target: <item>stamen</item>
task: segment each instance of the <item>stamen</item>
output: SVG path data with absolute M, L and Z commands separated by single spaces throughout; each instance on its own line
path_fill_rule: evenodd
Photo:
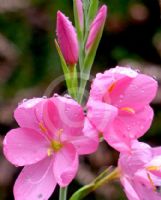
M 42 122 L 40 122 L 39 125 L 40 130 L 44 133 L 48 132 L 47 131 L 47 130 Z
M 48 148 L 47 153 L 48 156 L 51 156 L 52 154 L 52 149 L 50 148 Z
M 135 110 L 133 108 L 129 107 L 124 107 L 119 109 L 122 111 L 125 111 L 129 113 L 135 114 Z
M 147 176 L 151 185 L 153 189 L 153 191 L 156 191 L 156 188 L 154 183 L 149 173 L 147 173 Z
M 109 94 L 111 92 L 112 92 L 116 85 L 116 82 L 113 82 L 108 89 Z
M 161 169 L 161 166 L 149 166 L 145 168 L 148 170 L 151 171 L 157 171 Z
M 60 129 L 56 132 L 56 136 L 57 134 L 59 141 L 64 130 L 62 129 Z

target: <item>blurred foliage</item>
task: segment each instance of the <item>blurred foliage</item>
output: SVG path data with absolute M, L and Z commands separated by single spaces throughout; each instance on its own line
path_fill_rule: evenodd
M 3 135 L 11 128 L 16 126 L 15 122 L 12 117 L 12 113 L 18 100 L 38 95 L 42 96 L 45 90 L 51 82 L 62 74 L 60 63 L 54 44 L 54 37 L 56 37 L 55 29 L 56 23 L 56 12 L 60 9 L 73 21 L 72 4 L 72 0 L 30 0 L 25 1 L 19 0 L 0 0 L 0 37 L 0 65 L 0 106 L 1 114 L 0 118 L 1 130 L 0 134 Z M 131 65 L 136 62 L 147 72 L 152 68 L 151 74 L 157 76 L 160 85 L 161 79 L 160 67 L 161 61 L 161 32 L 160 9 L 158 0 L 101 0 L 100 4 L 104 3 L 108 5 L 108 18 L 103 36 L 97 54 L 94 66 L 92 70 L 92 75 L 99 71 L 103 71 L 108 68 L 123 63 L 127 63 Z M 153 105 L 156 115 L 152 127 L 147 135 L 143 139 L 154 145 L 161 145 L 160 139 L 161 131 L 161 91 Z M 4 185 L 0 186 L 0 191 L 3 187 L 3 191 L 0 195 L 1 200 L 12 200 L 12 186 L 18 171 L 13 172 L 14 177 L 9 178 L 10 185 Z M 109 196 L 109 199 L 125 199 L 122 191 L 116 183 L 115 187 L 120 195 L 119 198 Z M 100 193 L 96 194 L 92 194 L 86 199 L 100 199 Z M 62 83 L 56 92 L 64 91 L 66 85 Z M 78 188 L 79 184 L 75 181 L 72 186 L 71 192 Z M 108 153 L 111 158 L 110 164 L 113 164 L 115 159 Z M 7 3 L 4 10 L 4 2 Z M 21 8 L 18 7 L 21 1 Z M 57 197 L 57 190 L 54 196 Z M 0 166 L 1 164 L 1 155 L 0 157 Z M 106 198 L 101 196 L 102 200 Z M 159 90 L 161 90 L 159 84 Z

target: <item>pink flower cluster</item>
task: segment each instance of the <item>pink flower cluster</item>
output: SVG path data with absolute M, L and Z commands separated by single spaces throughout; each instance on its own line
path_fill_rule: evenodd
M 95 152 L 99 143 L 99 136 L 104 137 L 108 144 L 120 152 L 120 157 L 118 163 L 121 176 L 121 182 L 124 187 L 129 200 L 160 200 L 161 196 L 159 193 L 161 185 L 160 179 L 161 177 L 161 148 L 152 148 L 148 145 L 137 140 L 140 137 L 149 129 L 153 119 L 153 111 L 149 104 L 155 96 L 157 91 L 157 82 L 153 78 L 135 71 L 130 68 L 118 67 L 106 71 L 102 74 L 98 74 L 92 84 L 89 99 L 86 106 L 87 110 L 87 115 L 85 115 L 82 107 L 73 99 L 56 95 L 50 98 L 34 98 L 21 103 L 15 111 L 14 116 L 20 128 L 14 129 L 8 132 L 4 140 L 4 153 L 7 159 L 16 166 L 25 166 L 16 181 L 14 188 L 14 195 L 16 200 L 22 200 L 48 199 L 51 195 L 57 183 L 62 187 L 66 186 L 72 181 L 76 174 L 78 169 L 78 156 Z

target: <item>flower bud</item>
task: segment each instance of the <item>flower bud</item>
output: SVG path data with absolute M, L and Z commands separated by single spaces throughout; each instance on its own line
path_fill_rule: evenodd
M 56 29 L 58 41 L 61 50 L 65 60 L 68 65 L 73 65 L 77 63 L 78 59 L 79 51 L 77 35 L 75 29 L 72 24 L 69 20 L 62 12 L 58 11 L 57 14 L 57 25 Z
M 103 5 L 99 10 L 96 16 L 91 24 L 89 34 L 86 45 L 86 49 L 89 50 L 92 46 L 97 38 L 97 36 L 98 36 L 100 32 L 102 32 L 105 22 L 107 14 L 107 6 L 105 5 Z
M 75 7 L 76 11 L 76 13 L 77 17 L 76 15 L 79 24 L 78 24 L 81 29 L 82 30 L 83 30 L 84 24 L 84 20 L 83 7 L 82 0 L 74 0 Z

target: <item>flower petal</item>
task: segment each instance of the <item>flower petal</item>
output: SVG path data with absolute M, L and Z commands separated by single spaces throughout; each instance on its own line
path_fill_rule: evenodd
M 66 186 L 72 181 L 76 174 L 78 167 L 78 155 L 76 151 L 76 150 L 72 144 L 66 143 L 63 147 L 59 152 L 55 154 L 54 166 L 53 171 L 54 169 L 54 173 L 56 180 L 61 187 L 65 187 Z
M 108 130 L 109 126 L 117 115 L 118 114 L 117 109 L 117 108 L 111 105 L 104 103 L 102 103 L 98 101 L 90 101 L 90 104 L 88 104 L 88 114 L 87 116 L 90 122 L 96 127 L 98 131 L 102 132 L 102 133 Z
M 137 140 L 131 142 L 131 148 L 129 152 L 125 152 L 121 153 L 119 159 L 118 164 L 121 169 L 123 173 L 128 175 L 133 176 L 133 174 L 137 171 L 141 169 L 151 160 L 152 156 L 151 147 L 147 144 L 142 142 L 138 142 Z
M 24 167 L 22 171 L 18 177 L 15 183 L 14 188 L 14 196 L 16 200 L 45 200 L 49 199 L 49 198 L 54 190 L 56 185 L 56 183 L 53 172 L 52 167 L 53 161 L 49 157 L 35 164 L 28 166 Z
M 157 81 L 152 78 L 152 77 L 142 74 L 138 74 L 135 79 L 134 77 L 131 82 L 127 85 L 127 84 L 122 85 L 121 89 L 121 91 L 119 86 L 113 89 L 111 96 L 113 104 L 117 104 L 118 107 L 130 107 L 136 110 L 138 110 L 144 106 L 150 103 L 154 98 L 156 94 L 158 85 L 157 86 Z
M 75 147 L 77 151 L 77 153 L 81 155 L 85 154 L 89 154 L 95 152 L 97 150 L 99 143 L 98 131 L 94 128 L 87 118 L 86 118 L 82 136 L 71 137 L 71 142 Z
M 39 130 L 39 122 L 41 121 L 42 117 L 42 105 L 45 100 L 46 99 L 40 98 L 35 98 L 25 101 L 18 106 L 14 113 L 14 116 L 16 120 L 20 127 L 25 128 L 33 128 L 37 130 Z
M 41 160 L 47 156 L 47 149 L 48 143 L 42 135 L 31 129 L 23 128 L 16 128 L 18 129 L 13 129 L 6 134 L 3 144 L 4 144 L 4 153 L 7 159 L 12 163 L 18 166 L 20 166 L 29 165 L 37 162 Z
M 125 111 L 126 112 L 121 112 L 117 118 L 116 119 L 114 127 L 115 130 L 119 135 L 121 131 L 122 133 L 126 134 L 125 135 L 135 139 L 140 137 L 143 136 L 146 131 L 150 128 L 153 118 L 153 109 L 149 106 L 145 106 L 144 108 L 137 112 L 133 114 L 134 113 L 129 113 Z
M 122 177 L 121 180 L 121 182 L 124 188 L 126 194 L 128 198 L 128 200 L 140 200 L 140 199 L 136 192 L 132 186 L 132 185 L 129 179 L 125 177 Z
M 45 124 L 47 127 L 51 132 L 55 129 L 63 129 L 63 132 L 62 137 L 74 136 L 82 134 L 82 130 L 84 125 L 84 114 L 81 106 L 75 101 L 74 100 L 63 97 L 57 96 L 59 97 L 54 97 L 49 100 L 49 102 L 48 100 L 44 106 L 44 116 L 44 120 Z

